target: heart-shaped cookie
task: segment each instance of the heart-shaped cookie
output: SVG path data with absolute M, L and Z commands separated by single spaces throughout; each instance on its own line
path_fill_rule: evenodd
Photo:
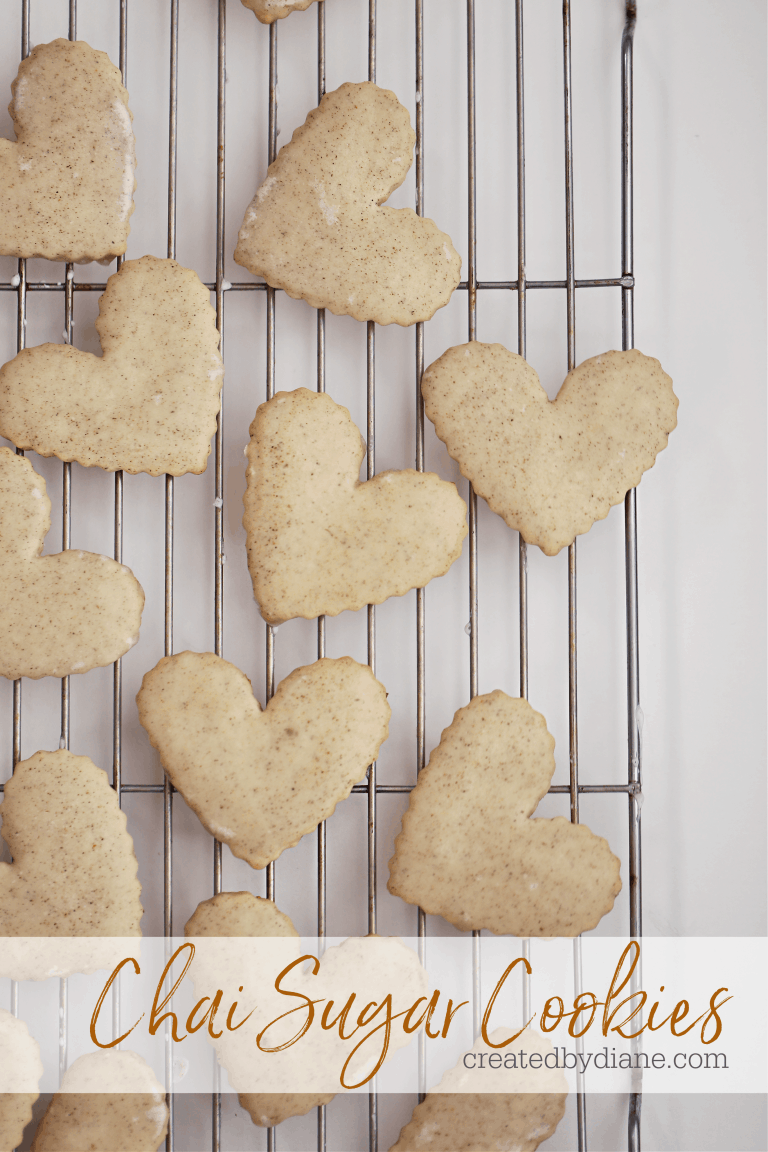
M 383 472 L 363 484 L 357 479 L 365 448 L 347 409 L 335 403 L 330 396 L 302 389 L 279 393 L 259 407 L 250 429 L 244 523 L 247 535 L 248 564 L 261 614 L 272 625 L 294 617 L 313 618 L 322 614 L 333 615 L 398 596 L 445 573 L 460 554 L 466 531 L 466 508 L 454 485 L 432 474 L 408 470 Z
M 125 818 L 105 773 L 87 757 L 76 756 L 66 750 L 41 751 L 17 765 L 6 785 L 1 807 L 2 835 L 12 853 L 13 863 L 0 862 L 0 937 L 139 937 L 142 912 L 136 859 Z M 49 968 L 54 966 L 55 957 L 52 950 Z M 7 974 L 5 956 L 2 965 L 3 974 Z M 37 975 L 14 978 L 41 978 Z
M 118 1152 L 156 1152 L 165 1136 L 168 1123 L 168 1110 L 163 1089 L 149 1065 L 135 1052 L 110 1050 L 92 1053 L 79 1057 L 65 1073 L 59 1090 L 53 1097 L 35 1135 L 31 1152 L 77 1152 L 84 1149 Z
M 495 933 L 522 936 L 574 936 L 594 927 L 611 908 L 620 888 L 619 863 L 606 842 L 582 824 L 573 824 L 563 818 L 529 819 L 548 788 L 555 768 L 554 743 L 543 717 L 526 702 L 498 691 L 477 697 L 457 712 L 413 790 L 390 864 L 389 891 L 433 914 L 440 915 L 462 930 L 488 929 Z
M 449 349 L 423 373 L 422 388 L 426 411 L 449 452 L 489 506 L 527 541 L 552 556 L 609 513 L 654 463 L 677 422 L 677 399 L 658 361 L 636 351 L 610 351 L 586 361 L 569 373 L 554 402 L 549 401 L 534 370 L 524 359 L 498 344 L 471 343 Z
M 104 52 L 94 50 L 85 42 L 60 39 L 36 46 L 21 64 L 12 86 L 13 98 L 9 108 L 17 138 L 15 143 L 0 138 L 0 254 L 81 263 L 97 260 L 106 264 L 125 251 L 133 206 L 135 147 L 127 96 L 119 71 Z
M 392 92 L 367 83 L 347 83 L 325 96 L 278 154 L 246 212 L 234 256 L 237 262 L 295 298 L 306 299 L 312 306 L 382 324 L 397 323 L 404 326 L 427 320 L 447 302 L 460 280 L 461 260 L 450 240 L 431 220 L 418 217 L 411 208 L 395 209 L 380 206 L 403 181 L 411 165 L 415 138 L 407 111 Z
M 103 350 L 102 358 L 67 345 L 47 344 L 26 349 L 0 369 L 0 433 L 20 448 L 112 471 L 147 472 L 152 475 L 204 472 L 219 408 L 223 370 L 214 313 L 207 290 L 195 273 L 172 260 L 147 256 L 127 263 L 108 280 L 96 324 Z
M 533 1152 L 553 1134 L 565 1112 L 567 1084 L 563 1074 L 541 1063 L 555 1053 L 546 1038 L 527 1027 L 517 1039 L 502 1049 L 502 1055 L 509 1066 L 494 1070 L 480 1058 L 483 1053 L 487 1056 L 498 1050 L 478 1037 L 472 1047 L 414 1109 L 411 1120 L 402 1130 L 390 1152 L 469 1152 L 473 1150 L 508 1149 L 517 1152 Z M 523 1053 L 538 1054 L 541 1060 L 537 1069 L 530 1068 L 530 1054 L 525 1068 L 517 1067 Z M 500 1045 L 512 1030 L 497 1029 L 489 1038 L 495 1045 Z M 516 1066 L 512 1068 L 506 1059 L 515 1056 Z M 463 1058 L 471 1056 L 468 1064 Z
M 328 1014 L 332 1022 L 353 993 L 356 997 L 350 1019 L 357 1017 L 364 1004 L 381 1003 L 387 994 L 396 995 L 399 1007 L 409 1006 L 427 994 L 427 975 L 414 952 L 397 939 L 372 935 L 348 940 L 324 953 L 317 972 L 296 967 L 283 987 L 317 1001 L 317 1016 L 302 1039 L 281 1051 L 259 1052 L 255 1038 L 264 1027 L 297 1003 L 275 989 L 275 977 L 305 952 L 291 921 L 273 903 L 246 892 L 220 894 L 201 904 L 185 927 L 186 936 L 198 938 L 191 973 L 198 995 L 215 985 L 238 1000 L 238 1019 L 253 1008 L 253 1015 L 241 1029 L 227 1032 L 214 1043 L 219 1061 L 224 1066 L 241 1103 L 257 1125 L 269 1127 L 330 1101 L 341 1088 L 341 1073 L 347 1058 L 366 1032 L 353 1036 L 351 1026 L 345 1030 L 346 1041 L 341 1040 L 337 1031 L 322 1028 L 318 1019 L 331 999 L 338 1008 Z M 369 1047 L 352 1056 L 345 1083 L 355 1083 L 373 1069 L 383 1045 L 374 1035 Z M 387 1058 L 409 1041 L 409 1036 L 394 1022 L 391 1032 Z M 272 1047 L 283 1041 L 274 1029 L 262 1042 Z M 286 1040 L 297 1032 L 298 1016 L 291 1020 Z M 381 1012 L 371 1024 L 371 1030 L 385 1019 Z
M 200 903 L 185 927 L 185 936 L 214 938 L 196 944 L 197 954 L 191 970 L 192 979 L 201 990 L 215 977 L 218 986 L 239 991 L 248 975 L 252 976 L 256 955 L 223 942 L 232 938 L 265 938 L 274 942 L 258 952 L 258 957 L 267 957 L 275 975 L 300 956 L 299 937 L 292 922 L 272 901 L 242 891 L 220 894 Z M 334 1093 L 308 1093 L 300 1092 L 266 1093 L 243 1092 L 239 1096 L 240 1105 L 247 1110 L 254 1123 L 263 1127 L 275 1126 L 291 1116 L 304 1115 L 316 1106 L 329 1103 Z M 225 1042 L 216 1046 L 220 1062 L 227 1067 L 232 1082 L 237 1083 L 241 1045 L 232 1046 L 233 1032 Z M 257 974 L 258 998 L 262 1012 L 275 1004 L 275 1016 L 280 1014 L 279 996 L 275 1002 L 273 982 L 268 978 L 264 988 L 264 972 Z M 247 1067 L 240 1070 L 240 1079 L 250 1081 L 248 1049 L 254 1042 L 251 1035 L 245 1045 Z M 256 989 L 248 986 L 249 1000 L 243 1016 L 256 998 Z
M 266 24 L 270 24 L 289 15 L 294 11 L 305 11 L 315 0 L 242 0 L 243 5 L 253 11 L 260 22 Z
M 41 557 L 43 542 L 50 526 L 50 503 L 43 478 L 35 472 L 29 460 L 0 447 L 0 584 L 4 590 L 0 602 L 0 675 L 12 679 L 23 677 L 64 676 L 113 663 L 137 642 L 144 601 L 143 590 L 129 569 L 104 556 L 76 550 Z
M 348 796 L 354 783 L 361 779 L 387 736 L 390 713 L 385 690 L 369 669 L 348 658 L 322 660 L 294 671 L 280 684 L 264 712 L 252 694 L 250 682 L 239 669 L 214 654 L 185 652 L 163 659 L 145 675 L 137 699 L 140 719 L 171 780 L 211 834 L 228 844 L 234 854 L 261 869 L 332 814 L 337 803 Z
M 26 1023 L 0 1008 L 0 1150 L 16 1149 L 21 1143 L 25 1126 L 32 1118 L 32 1106 L 39 1097 L 38 1086 L 44 1071 L 37 1042 L 30 1034 Z

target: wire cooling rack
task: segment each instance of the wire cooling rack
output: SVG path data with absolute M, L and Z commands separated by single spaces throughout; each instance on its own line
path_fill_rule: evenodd
M 517 292 L 518 353 L 526 356 L 526 311 L 529 291 L 550 290 L 566 294 L 568 370 L 576 365 L 576 289 L 616 288 L 621 294 L 622 348 L 633 348 L 632 117 L 632 62 L 635 4 L 628 0 L 621 44 L 621 274 L 603 279 L 576 279 L 574 264 L 574 194 L 570 0 L 562 1 L 563 124 L 565 187 L 565 277 L 560 280 L 532 280 L 527 277 L 526 232 L 524 0 L 515 0 L 514 50 L 516 154 L 517 266 L 515 279 L 478 281 L 477 214 L 476 10 L 474 0 L 466 0 L 467 216 L 467 278 L 458 288 L 466 293 L 468 339 L 476 340 L 478 292 Z M 625 501 L 627 708 L 627 783 L 586 784 L 579 781 L 577 602 L 577 544 L 568 549 L 569 782 L 549 789 L 569 796 L 571 821 L 579 820 L 579 796 L 585 793 L 625 794 L 628 802 L 629 933 L 641 936 L 640 810 L 641 774 L 639 711 L 636 494 L 631 490 Z M 225 232 L 226 0 L 218 0 L 216 210 L 216 279 L 207 285 L 215 296 L 216 320 L 223 347 L 225 292 L 264 292 L 266 304 L 266 399 L 274 395 L 276 383 L 276 290 L 257 282 L 228 283 L 225 278 Z M 166 938 L 173 933 L 174 790 L 166 777 L 164 784 L 123 782 L 123 674 L 120 660 L 114 665 L 112 689 L 112 780 L 119 799 L 130 793 L 161 794 L 163 815 L 163 928 Z M 29 281 L 26 260 L 19 260 L 17 276 L 0 288 L 16 293 L 16 348 L 25 348 L 29 292 L 60 293 L 63 297 L 66 341 L 73 343 L 75 293 L 104 291 L 105 283 L 76 282 L 73 265 L 67 265 L 63 282 Z M 175 258 L 177 246 L 179 22 L 179 0 L 169 0 L 170 23 L 167 206 L 167 256 Z M 224 417 L 227 387 L 214 443 L 214 649 L 224 655 L 225 532 Z M 367 931 L 377 932 L 378 796 L 387 793 L 407 793 L 414 785 L 380 783 L 375 762 L 369 768 L 366 784 L 354 787 L 367 798 Z M 424 0 L 413 0 L 416 101 L 415 208 L 424 215 L 425 141 Z M 478 694 L 478 499 L 469 488 L 469 696 Z M 427 759 L 425 592 L 416 591 L 416 769 L 421 770 Z M 165 477 L 164 554 L 164 652 L 174 651 L 174 608 L 175 480 Z M 366 475 L 375 475 L 376 325 L 367 323 L 366 386 Z M 519 539 L 519 694 L 528 697 L 528 560 L 526 543 Z M 268 162 L 277 156 L 278 52 L 279 21 L 263 30 L 269 41 Z M 424 324 L 415 325 L 415 468 L 425 468 L 425 425 L 419 382 L 425 365 Z M 322 823 L 316 832 L 317 936 L 327 935 L 327 829 Z M 317 100 L 323 98 L 326 82 L 326 17 L 324 0 L 317 4 Z M 65 462 L 62 471 L 62 549 L 71 545 L 72 467 Z M 114 558 L 123 562 L 123 474 L 114 476 Z M 326 316 L 317 310 L 316 387 L 321 393 L 326 388 Z M 368 0 L 368 79 L 377 81 L 377 0 Z M 275 690 L 276 629 L 266 627 L 265 694 L 268 701 Z M 13 684 L 13 766 L 21 759 L 22 681 Z M 67 1068 L 67 982 L 60 981 L 59 1054 L 61 1075 Z M 119 8 L 119 66 L 126 83 L 128 47 L 128 0 L 115 0 Z M 220 1093 L 213 1096 L 210 1146 L 216 1152 L 226 1148 Z M 640 1096 L 630 1095 L 628 1115 L 628 1148 L 640 1148 Z M 70 745 L 70 681 L 61 681 L 61 748 Z M 379 1147 L 379 1101 L 374 1091 L 368 1100 L 368 1143 L 372 1152 Z M 586 1097 L 580 1090 L 576 1103 L 579 1152 L 588 1144 Z M 367 616 L 367 659 L 376 673 L 376 608 L 370 605 Z M 21 0 L 21 57 L 29 54 L 31 0 Z M 222 845 L 212 842 L 212 891 L 222 891 Z M 328 1148 L 326 1107 L 317 1112 L 317 1149 Z M 272 863 L 266 871 L 266 896 L 277 899 L 279 867 Z M 77 0 L 68 0 L 68 36 L 77 39 Z M 317 657 L 326 655 L 326 620 L 317 620 Z M 418 926 L 422 959 L 426 948 L 427 918 L 419 909 Z M 479 964 L 475 968 L 475 1035 L 479 1030 Z M 176 1147 L 172 1096 L 167 1149 Z M 113 1000 L 113 1027 L 119 1035 L 119 992 Z M 579 941 L 574 944 L 575 982 L 580 985 Z M 266 1147 L 276 1150 L 281 1134 L 270 1128 Z M 19 987 L 11 988 L 11 1009 L 19 1013 Z M 421 1089 L 425 1082 L 425 1050 L 420 1048 Z M 524 1011 L 529 1005 L 529 986 L 523 982 Z M 166 1069 L 169 1084 L 173 1073 L 169 1054 Z

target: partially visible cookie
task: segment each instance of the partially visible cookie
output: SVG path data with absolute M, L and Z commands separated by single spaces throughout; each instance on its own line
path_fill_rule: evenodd
M 383 472 L 363 484 L 357 479 L 365 447 L 347 409 L 335 403 L 330 396 L 303 388 L 279 393 L 259 407 L 251 425 L 243 522 L 247 533 L 248 562 L 256 598 L 264 618 L 273 625 L 291 618 L 333 615 L 398 596 L 445 573 L 460 554 L 466 531 L 466 507 L 455 486 L 432 474 L 408 470 Z
M 543 1060 L 554 1052 L 548 1041 L 537 1032 L 526 1028 L 519 1038 L 503 1049 L 491 1047 L 478 1037 L 472 1047 L 415 1108 L 411 1119 L 389 1152 L 488 1152 L 491 1148 L 513 1152 L 533 1152 L 553 1134 L 565 1111 L 567 1084 L 562 1072 L 542 1066 L 538 1069 L 513 1067 L 508 1059 L 508 1067 L 492 1070 L 487 1063 L 487 1055 L 499 1051 L 502 1058 L 513 1057 L 518 1064 L 522 1052 L 539 1053 Z M 489 1037 L 497 1045 L 513 1032 L 499 1029 Z
M 133 205 L 135 149 L 127 92 L 122 84 L 120 73 L 104 52 L 96 51 L 85 42 L 60 39 L 36 46 L 20 64 L 9 109 L 18 141 L 0 140 L 0 254 L 81 263 L 97 260 L 106 263 L 125 252 Z
M 223 368 L 210 293 L 195 273 L 173 260 L 148 256 L 127 262 L 108 280 L 96 323 L 104 356 L 99 357 L 67 345 L 49 343 L 25 349 L 0 369 L 0 433 L 18 447 L 112 471 L 147 472 L 152 476 L 204 472 L 220 405 Z
M 0 584 L 4 592 L 0 600 L 0 675 L 13 680 L 21 677 L 66 676 L 113 663 L 137 642 L 144 601 L 143 590 L 129 569 L 105 556 L 74 549 L 41 557 L 44 540 L 50 526 L 50 506 L 44 479 L 35 472 L 29 460 L 0 447 Z
M 31 1152 L 81 1152 L 85 1149 L 104 1152 L 156 1152 L 165 1137 L 168 1123 L 168 1110 L 163 1089 L 148 1064 L 135 1052 L 110 1050 L 79 1057 L 66 1072 L 59 1090 L 54 1096 L 37 1130 Z
M 263 713 L 247 678 L 237 667 L 213 654 L 185 652 L 164 658 L 145 675 L 137 699 L 139 717 L 171 780 L 211 834 L 228 844 L 234 854 L 261 869 L 328 817 L 363 776 L 387 736 L 390 711 L 384 687 L 366 667 L 348 657 L 321 660 L 293 671 L 279 686 Z
M 298 939 L 299 935 L 289 917 L 278 909 L 273 901 L 258 897 L 248 891 L 222 892 L 207 900 L 200 902 L 185 926 L 185 935 L 192 937 L 285 937 Z
M 11 852 L 13 863 L 0 862 L 0 937 L 139 937 L 142 912 L 137 862 L 125 818 L 105 773 L 87 757 L 76 756 L 66 750 L 41 751 L 16 766 L 13 776 L 6 782 L 0 813 L 2 817 L 2 835 Z
M 654 464 L 657 454 L 666 447 L 669 433 L 676 427 L 678 401 L 672 390 L 672 382 L 656 360 L 636 351 L 610 351 L 585 361 L 567 375 L 555 401 L 550 402 L 532 366 L 499 344 L 471 343 L 449 349 L 425 371 L 422 382 L 425 409 L 439 436 L 477 492 L 526 541 L 552 556 L 606 515 Z
M 523 699 L 512 698 L 499 690 L 476 697 L 456 714 L 411 793 L 390 864 L 389 891 L 431 914 L 440 915 L 462 930 L 488 929 L 495 933 L 522 936 L 575 936 L 592 928 L 609 912 L 620 889 L 619 863 L 606 842 L 582 824 L 573 824 L 563 818 L 529 819 L 547 791 L 555 768 L 553 737 L 547 731 L 545 720 Z
M 294 11 L 302 11 L 307 9 L 314 0 L 241 0 L 244 6 L 252 10 L 260 22 L 270 24 L 289 15 Z
M 296 1034 L 296 1022 L 286 1017 L 285 993 L 276 990 L 274 977 L 299 959 L 304 951 L 289 919 L 270 902 L 244 892 L 219 894 L 198 907 L 185 929 L 197 942 L 190 973 L 198 996 L 214 984 L 238 1000 L 237 1019 L 244 1019 L 243 1025 L 213 1040 L 219 1062 L 224 1066 L 241 1103 L 258 1126 L 272 1126 L 330 1100 L 342 1087 L 361 1082 L 373 1069 L 383 1049 L 377 1036 L 354 1052 L 362 1038 L 358 1029 L 321 1025 L 319 1005 L 329 1012 L 331 1000 L 340 1010 L 351 999 L 350 1022 L 373 1008 L 395 994 L 400 1004 L 425 1003 L 429 979 L 415 952 L 397 939 L 373 935 L 349 939 L 327 950 L 316 966 L 295 965 L 286 980 L 293 994 L 314 999 L 318 1007 L 313 1022 L 297 1044 L 281 1044 Z M 389 1037 L 388 1056 L 408 1043 L 411 1036 L 394 1022 Z
M 192 938 L 211 937 L 204 945 L 199 944 L 191 972 L 192 979 L 201 990 L 213 979 L 224 989 L 241 987 L 245 978 L 245 954 L 222 943 L 226 938 L 286 938 L 285 948 L 270 946 L 266 954 L 273 958 L 280 956 L 279 963 L 270 965 L 277 971 L 300 956 L 298 943 L 294 946 L 288 941 L 300 939 L 292 922 L 272 901 L 242 891 L 233 893 L 222 893 L 200 903 L 185 927 L 185 935 Z M 334 1093 L 273 1092 L 269 1093 L 241 1092 L 239 1096 L 240 1105 L 247 1111 L 257 1126 L 272 1127 L 293 1116 L 304 1115 L 313 1108 L 331 1102 Z M 231 1035 L 226 1041 L 216 1046 L 222 1063 L 232 1066 L 233 1075 L 237 1077 L 237 1051 L 240 1041 Z M 265 1007 L 262 994 L 259 998 L 260 1007 Z
M 411 165 L 415 138 L 407 112 L 392 92 L 367 83 L 347 83 L 325 96 L 278 154 L 245 214 L 234 258 L 240 264 L 293 297 L 306 299 L 312 306 L 383 324 L 395 323 L 406 326 L 427 320 L 447 302 L 460 280 L 461 260 L 450 240 L 431 220 L 417 216 L 411 208 L 396 209 L 381 206 L 402 183 Z
M 18 1147 L 21 1143 L 25 1127 L 32 1118 L 32 1106 L 39 1097 L 38 1087 L 43 1071 L 38 1042 L 30 1035 L 25 1022 L 0 1009 L 0 1148 L 5 1152 Z

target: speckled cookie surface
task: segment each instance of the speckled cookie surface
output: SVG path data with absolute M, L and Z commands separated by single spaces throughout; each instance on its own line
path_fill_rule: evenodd
M 164 658 L 144 678 L 138 697 L 139 717 L 169 776 L 210 833 L 228 844 L 234 854 L 261 869 L 328 817 L 365 773 L 387 736 L 390 713 L 385 690 L 368 669 L 350 658 L 324 659 L 297 669 L 281 682 L 264 712 L 253 695 L 249 680 L 238 668 L 213 654 L 187 652 Z
M 0 138 L 0 254 L 84 263 L 94 260 L 106 262 L 125 251 L 133 205 L 135 149 L 127 95 L 118 70 L 105 54 L 80 41 L 59 40 L 36 46 L 21 64 L 12 88 L 13 98 L 9 108 L 17 138 L 15 143 Z
M 66 345 L 50 343 L 24 350 L 0 369 L 0 433 L 20 448 L 102 469 L 177 475 L 204 472 L 216 424 L 223 373 L 214 313 L 207 290 L 195 273 L 172 260 L 147 256 L 124 264 L 121 270 L 109 278 L 96 321 L 104 356 L 100 357 Z
M 392 92 L 367 83 L 346 84 L 325 96 L 277 156 L 244 216 L 234 260 L 291 296 L 305 299 L 314 307 L 383 324 L 396 323 L 406 326 L 428 319 L 449 300 L 460 279 L 461 261 L 449 238 L 429 219 L 419 218 L 411 208 L 396 209 L 381 206 L 404 179 L 410 167 L 415 136 L 407 112 Z
M 321 614 L 334 615 L 403 594 L 445 573 L 460 554 L 466 531 L 466 506 L 453 485 L 432 474 L 410 470 L 383 472 L 363 484 L 357 479 L 364 450 L 359 432 L 346 409 L 327 396 L 302 388 L 279 393 L 258 409 L 250 430 L 244 520 L 249 564 L 255 596 L 264 618 L 273 625 L 293 617 L 313 618 Z
M 593 928 L 611 908 L 620 889 L 619 862 L 604 839 L 594 835 L 584 824 L 574 825 L 562 817 L 530 820 L 535 807 L 547 791 L 555 768 L 554 743 L 543 717 L 524 700 L 513 698 L 498 690 L 475 698 L 455 715 L 413 789 L 390 865 L 389 891 L 464 930 L 486 928 L 495 933 L 522 936 L 574 936 Z
M 270 24 L 289 15 L 295 11 L 305 11 L 315 0 L 242 0 L 243 5 L 253 11 L 260 22 Z
M 50 524 L 50 503 L 43 478 L 35 472 L 29 460 L 0 447 L 0 584 L 4 590 L 0 602 L 0 675 L 8 678 L 53 676 L 62 677 L 112 663 L 137 642 L 144 600 L 142 588 L 128 568 L 106 557 L 74 549 L 44 557 L 40 555 Z
M 498 344 L 471 343 L 449 349 L 425 371 L 421 385 L 426 411 L 453 459 L 492 508 L 530 544 L 536 544 L 548 555 L 553 555 L 609 512 L 654 464 L 657 454 L 666 447 L 669 433 L 676 427 L 678 401 L 658 361 L 634 350 L 624 352 L 610 351 L 586 361 L 569 373 L 555 401 L 550 402 L 533 368 L 524 359 Z
M 138 867 L 125 817 L 105 773 L 86 757 L 76 756 L 66 750 L 41 751 L 17 765 L 13 775 L 6 783 L 0 814 L 2 818 L 2 835 L 12 853 L 13 863 L 0 863 L 0 936 L 128 937 L 140 935 L 139 925 L 142 913 Z
M 527 1028 L 516 1041 L 503 1049 L 492 1048 L 478 1037 L 470 1051 L 475 1055 L 474 1066 L 467 1068 L 463 1059 L 444 1075 L 437 1088 L 428 1092 L 424 1100 L 415 1107 L 411 1120 L 402 1130 L 390 1152 L 490 1152 L 533 1152 L 553 1134 L 565 1111 L 567 1085 L 562 1072 L 548 1069 L 544 1066 L 537 1070 L 508 1067 L 496 1070 L 479 1066 L 479 1054 L 500 1051 L 503 1058 L 513 1055 L 518 1062 L 521 1052 L 539 1053 L 543 1060 L 554 1051 L 545 1037 Z M 500 1029 L 489 1036 L 495 1044 L 501 1044 L 513 1031 Z
M 29 1034 L 26 1023 L 0 1008 L 0 1148 L 5 1152 L 17 1148 L 21 1143 L 25 1126 L 32 1118 L 32 1106 L 39 1096 L 38 1087 L 43 1071 L 38 1042 Z
M 197 958 L 192 967 L 192 978 L 201 989 L 215 976 L 219 986 L 236 989 L 242 985 L 244 967 L 240 953 L 223 943 L 228 938 L 284 938 L 288 941 L 298 940 L 299 936 L 289 917 L 280 911 L 272 901 L 258 897 L 249 892 L 221 893 L 206 901 L 200 903 L 185 927 L 185 936 L 216 938 L 205 946 L 197 945 Z M 334 1093 L 303 1093 L 299 1092 L 265 1093 L 244 1092 L 239 1094 L 240 1105 L 247 1111 L 255 1124 L 265 1127 L 274 1126 L 293 1116 L 304 1115 L 313 1108 L 331 1102 Z M 300 953 L 298 946 L 287 942 L 286 949 L 274 948 L 274 961 L 281 952 L 279 963 L 273 965 L 276 970 L 297 959 Z M 217 1045 L 222 1064 L 227 1061 L 230 1044 Z
M 85 1149 L 103 1152 L 156 1152 L 167 1132 L 168 1112 L 163 1089 L 149 1065 L 135 1052 L 110 1050 L 81 1056 L 68 1069 L 39 1126 L 32 1145 L 32 1152 L 81 1152 Z

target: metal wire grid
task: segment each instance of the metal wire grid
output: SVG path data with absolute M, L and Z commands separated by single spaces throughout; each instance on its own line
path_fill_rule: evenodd
M 458 286 L 468 294 L 468 339 L 477 339 L 477 291 L 500 289 L 517 291 L 519 355 L 526 356 L 526 309 L 528 289 L 566 290 L 568 369 L 575 367 L 576 288 L 617 287 L 621 289 L 623 350 L 634 347 L 633 300 L 632 60 L 636 4 L 628 0 L 621 46 L 622 151 L 621 276 L 577 281 L 574 266 L 574 232 L 570 0 L 562 2 L 565 181 L 566 278 L 561 281 L 529 281 L 526 268 L 523 0 L 515 0 L 518 277 L 513 281 L 477 281 L 476 195 L 475 3 L 467 0 L 468 279 Z M 625 500 L 628 774 L 627 785 L 583 785 L 578 780 L 577 613 L 577 557 L 575 541 L 568 549 L 569 661 L 569 784 L 552 786 L 550 793 L 569 793 L 571 820 L 578 823 L 580 792 L 627 793 L 629 813 L 629 893 L 630 937 L 642 935 L 640 831 L 641 762 L 639 706 L 636 491 L 631 489 Z M 216 280 L 207 286 L 215 293 L 216 319 L 223 354 L 224 290 L 260 290 L 266 292 L 266 397 L 275 392 L 275 289 L 261 283 L 224 283 L 226 0 L 218 0 Z M 168 941 L 173 933 L 172 817 L 173 789 L 167 776 L 162 785 L 127 785 L 122 783 L 122 671 L 119 659 L 113 669 L 113 785 L 120 802 L 123 792 L 162 792 L 164 820 L 164 935 Z M 20 259 L 15 280 L 0 287 L 17 293 L 17 352 L 25 347 L 27 291 L 63 291 L 66 341 L 72 343 L 75 291 L 104 291 L 105 283 L 74 283 L 74 266 L 67 263 L 65 282 L 27 282 L 26 260 Z M 214 442 L 215 497 L 214 526 L 214 642 L 216 655 L 223 656 L 224 538 L 223 405 Z M 170 0 L 169 123 L 167 256 L 176 256 L 176 193 L 179 0 Z M 378 785 L 375 762 L 369 767 L 367 783 L 352 790 L 368 794 L 368 932 L 377 931 L 376 857 L 377 851 L 376 797 L 378 792 L 409 792 L 413 785 Z M 470 699 L 478 693 L 478 594 L 477 497 L 469 486 L 469 591 Z M 414 0 L 416 73 L 416 212 L 424 215 L 424 135 L 423 0 Z M 173 653 L 174 477 L 165 476 L 165 655 Z M 417 773 L 425 766 L 425 592 L 416 592 L 417 718 Z M 528 696 L 527 545 L 519 538 L 519 693 Z M 375 323 L 367 322 L 367 479 L 375 475 Z M 415 465 L 424 471 L 424 408 L 419 385 L 424 367 L 424 325 L 415 325 L 416 432 Z M 269 163 L 277 155 L 277 22 L 269 25 Z M 317 829 L 317 935 L 326 936 L 326 830 L 324 821 Z M 123 560 L 123 474 L 115 472 L 114 519 L 114 557 Z M 71 547 L 71 464 L 63 463 L 62 551 Z M 325 92 L 325 0 L 317 5 L 318 103 Z M 67 1068 L 67 983 L 60 981 L 59 1065 L 61 1077 Z M 641 1095 L 633 1091 L 628 1106 L 628 1149 L 639 1152 Z M 473 1033 L 479 1033 L 480 986 L 479 933 L 473 933 Z M 317 310 L 317 391 L 325 392 L 325 311 Z M 368 79 L 376 80 L 376 0 L 368 0 Z M 22 683 L 13 684 L 13 767 L 20 760 Z M 266 698 L 271 700 L 275 685 L 275 629 L 266 626 Z M 127 84 L 127 0 L 119 0 L 119 66 Z M 70 697 L 68 676 L 61 681 L 61 748 L 69 748 Z M 587 1149 L 586 1097 L 581 1084 L 577 1093 L 578 1148 Z M 369 1095 L 369 1148 L 378 1150 L 378 1104 L 375 1088 Z M 216 1091 L 212 1101 L 212 1150 L 221 1150 L 221 1094 Z M 376 610 L 368 607 L 368 663 L 376 674 Z M 30 0 L 22 0 L 21 59 L 30 51 Z M 213 892 L 222 887 L 222 843 L 213 840 Z M 326 1150 L 326 1108 L 317 1109 L 317 1152 Z M 426 916 L 418 909 L 419 958 L 426 959 Z M 419 1094 L 422 1099 L 425 1085 L 425 1044 L 419 1037 Z M 70 41 L 77 38 L 77 0 L 68 0 Z M 166 1149 L 174 1150 L 173 1092 L 168 1091 L 169 1123 Z M 574 940 L 574 982 L 577 993 L 581 983 L 580 941 Z M 317 621 L 317 658 L 325 656 L 325 618 Z M 119 987 L 113 990 L 113 1035 L 120 1034 Z M 275 899 L 275 863 L 266 869 L 266 895 Z M 530 1015 L 530 986 L 523 975 L 523 1011 Z M 172 1088 L 171 1044 L 166 1045 L 166 1084 Z M 11 1010 L 18 1016 L 18 984 L 11 983 Z M 267 1132 L 268 1150 L 277 1149 L 276 1129 Z M 522 941 L 523 956 L 530 956 L 530 941 Z

